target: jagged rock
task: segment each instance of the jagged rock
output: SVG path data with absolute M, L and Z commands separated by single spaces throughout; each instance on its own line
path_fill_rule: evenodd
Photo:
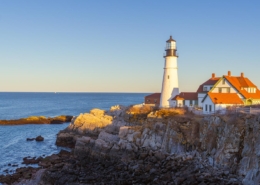
M 26 157 L 24 158 L 23 159 L 22 165 L 23 164 L 37 164 L 44 158 L 40 157 L 36 158 L 37 157 L 29 158 L 31 157 Z
M 60 131 L 57 136 L 56 143 L 56 145 L 66 147 L 73 148 L 75 145 L 76 141 L 78 137 L 78 136 L 73 133 L 67 132 L 69 133 L 62 131 Z
M 69 130 L 73 131 L 77 131 L 79 134 L 90 133 L 98 135 L 101 129 L 111 124 L 112 124 L 113 118 L 112 116 L 106 115 L 104 110 L 94 109 L 87 113 L 81 114 L 74 120 L 73 121 L 69 127 Z
M 38 136 L 34 139 L 39 142 L 40 141 L 44 141 L 44 138 L 42 136 Z

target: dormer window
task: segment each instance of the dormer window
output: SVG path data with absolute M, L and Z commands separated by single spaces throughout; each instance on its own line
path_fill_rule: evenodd
M 248 92 L 251 93 L 256 93 L 256 88 L 248 88 Z
M 246 87 L 248 88 L 244 87 L 241 87 L 241 90 L 245 90 L 249 93 L 256 93 L 256 88 L 254 87 Z
M 207 87 L 205 85 L 203 88 L 203 91 L 207 91 Z

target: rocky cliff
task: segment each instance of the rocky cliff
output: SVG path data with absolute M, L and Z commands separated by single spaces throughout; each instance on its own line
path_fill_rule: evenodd
M 126 182 L 143 184 L 212 184 L 243 184 L 248 185 L 259 184 L 260 180 L 259 166 L 260 148 L 260 143 L 259 126 L 260 117 L 249 115 L 234 115 L 210 116 L 202 117 L 189 114 L 185 114 L 181 115 L 176 112 L 167 113 L 159 110 L 142 113 L 133 113 L 123 106 L 115 106 L 109 111 L 94 109 L 73 119 L 69 127 L 59 133 L 57 139 L 57 145 L 73 147 L 73 156 L 80 161 L 80 165 L 89 165 L 95 159 L 108 161 L 112 160 L 112 166 L 105 167 L 107 163 L 100 162 L 98 170 L 100 174 L 91 178 L 85 182 L 102 182 L 102 177 L 106 178 L 106 170 L 117 171 L 116 175 L 119 181 L 107 181 L 112 183 L 119 182 Z M 43 176 L 41 184 L 48 184 L 48 176 L 52 173 L 47 171 Z M 93 178 L 99 178 L 99 181 L 93 181 Z

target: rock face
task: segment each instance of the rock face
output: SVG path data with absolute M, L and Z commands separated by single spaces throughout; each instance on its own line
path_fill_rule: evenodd
M 258 133 L 260 129 L 260 117 L 256 116 L 238 115 L 213 116 L 203 117 L 186 115 L 163 117 L 158 115 L 157 112 L 151 112 L 144 120 L 144 115 L 132 115 L 128 113 L 125 108 L 118 107 L 107 112 L 100 110 L 93 110 L 89 113 L 83 114 L 76 118 L 66 130 L 66 133 L 70 133 L 75 136 L 76 134 L 78 138 L 74 140 L 75 144 L 74 155 L 82 161 L 86 160 L 88 156 L 103 157 L 125 157 L 134 159 L 137 154 L 141 156 L 140 151 L 144 149 L 148 151 L 170 155 L 187 155 L 196 152 L 196 160 L 204 161 L 211 167 L 225 170 L 227 174 L 233 174 L 238 179 L 243 179 L 243 184 L 249 185 L 256 184 L 260 182 L 259 168 L 260 164 L 260 136 Z M 157 157 L 161 160 L 165 159 L 164 154 Z M 58 141 L 60 136 L 65 133 L 58 134 Z

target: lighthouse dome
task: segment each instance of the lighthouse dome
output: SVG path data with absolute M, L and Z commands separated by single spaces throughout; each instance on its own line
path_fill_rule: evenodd
M 168 43 L 172 42 L 176 42 L 172 37 L 172 36 L 169 37 L 171 38 L 166 41 Z

